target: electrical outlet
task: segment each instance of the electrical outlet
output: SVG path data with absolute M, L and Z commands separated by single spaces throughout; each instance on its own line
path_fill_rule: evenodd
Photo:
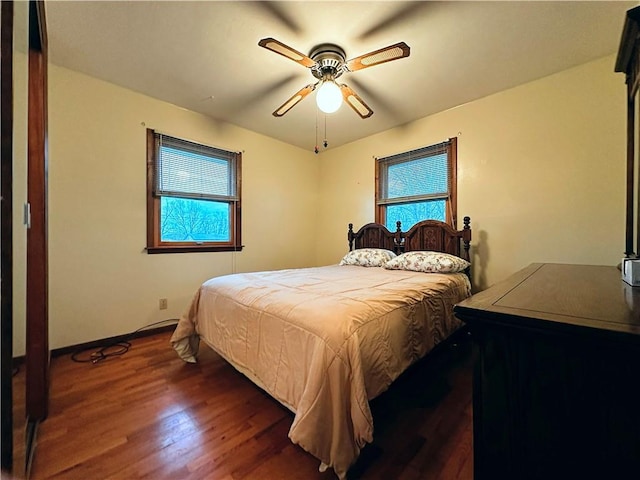
M 159 301 L 159 308 L 160 310 L 164 310 L 168 308 L 168 300 L 165 298 L 161 298 Z

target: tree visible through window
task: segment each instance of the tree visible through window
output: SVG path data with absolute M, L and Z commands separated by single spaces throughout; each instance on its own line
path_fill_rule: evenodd
M 229 217 L 229 205 L 222 202 L 209 201 L 171 197 L 161 197 L 160 211 L 161 211 L 160 227 L 161 233 L 161 242 L 229 242 L 231 237 Z
M 148 158 L 148 253 L 166 253 L 192 251 L 240 250 L 240 154 L 198 144 L 164 135 L 148 130 L 147 138 Z
M 428 219 L 440 220 L 455 226 L 457 205 L 456 192 L 456 137 L 443 143 L 376 160 L 376 221 L 383 224 L 391 231 L 395 231 L 397 221 L 401 221 L 403 230 L 407 230 L 417 222 Z

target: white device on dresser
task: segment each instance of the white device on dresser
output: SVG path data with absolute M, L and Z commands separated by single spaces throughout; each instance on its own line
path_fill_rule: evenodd
M 640 258 L 623 258 L 621 264 L 622 279 L 628 284 L 632 286 L 640 286 Z

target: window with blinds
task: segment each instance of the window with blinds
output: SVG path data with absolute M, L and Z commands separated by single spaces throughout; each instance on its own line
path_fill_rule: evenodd
M 149 253 L 166 253 L 190 251 L 240 250 L 240 154 L 176 138 L 148 130 L 148 242 L 147 249 Z
M 403 230 L 407 230 L 417 222 L 428 219 L 440 220 L 456 226 L 457 201 L 456 196 L 456 137 L 442 143 L 383 158 L 376 159 L 376 221 L 383 224 L 391 231 L 395 231 L 397 221 L 401 221 Z

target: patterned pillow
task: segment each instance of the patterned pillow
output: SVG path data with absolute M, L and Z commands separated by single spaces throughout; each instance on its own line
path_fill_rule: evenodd
M 361 248 L 348 252 L 342 259 L 338 265 L 357 265 L 367 267 L 380 267 L 385 265 L 390 260 L 397 256 L 395 253 L 389 250 L 372 248 Z
M 413 251 L 399 255 L 385 264 L 384 268 L 390 269 L 405 270 L 430 273 L 454 273 L 463 271 L 470 266 L 469 262 L 456 256 L 444 253 L 431 251 Z

